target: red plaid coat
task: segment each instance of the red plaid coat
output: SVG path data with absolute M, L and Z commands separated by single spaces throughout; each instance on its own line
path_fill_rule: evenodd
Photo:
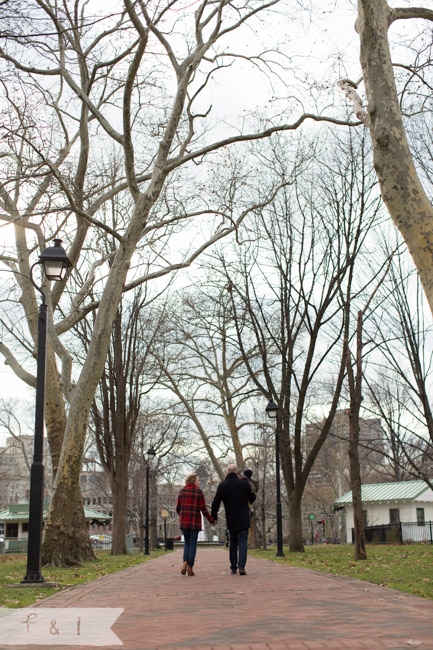
M 180 528 L 202 530 L 200 513 L 201 511 L 211 524 L 215 523 L 215 519 L 210 515 L 207 509 L 204 496 L 203 491 L 195 485 L 189 484 L 180 490 L 177 500 L 176 510 L 180 519 Z

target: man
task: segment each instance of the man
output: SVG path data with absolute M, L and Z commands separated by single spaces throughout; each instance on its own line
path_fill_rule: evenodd
M 227 525 L 230 536 L 230 543 L 229 552 L 231 573 L 236 574 L 239 568 L 239 575 L 246 575 L 245 568 L 247 557 L 248 532 L 250 525 L 249 503 L 253 503 L 257 496 L 252 492 L 248 481 L 238 478 L 238 470 L 236 464 L 230 464 L 227 469 L 226 479 L 218 486 L 216 494 L 212 504 L 211 515 L 216 521 L 221 501 L 224 503 Z

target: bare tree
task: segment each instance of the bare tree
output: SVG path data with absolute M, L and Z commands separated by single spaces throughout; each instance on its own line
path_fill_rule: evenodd
M 365 315 L 375 295 L 385 278 L 393 259 L 390 259 L 384 274 L 374 289 L 363 308 L 358 310 L 355 333 L 355 360 L 352 367 L 352 363 L 349 347 L 347 351 L 347 374 L 350 402 L 349 414 L 350 430 L 349 440 L 350 478 L 353 505 L 355 546 L 354 550 L 355 560 L 362 560 L 367 559 L 362 506 L 361 473 L 359 454 L 360 430 L 360 413 L 363 396 L 362 386 L 363 374 L 363 360 L 366 353 L 363 329 Z
M 418 478 L 423 478 L 431 488 L 431 460 L 433 456 L 433 421 L 430 391 L 432 372 L 431 344 L 432 330 L 431 316 L 426 313 L 424 296 L 419 277 L 406 268 L 404 256 L 400 255 L 394 257 L 390 270 L 389 278 L 383 291 L 380 311 L 376 310 L 374 322 L 377 333 L 376 338 L 380 357 L 375 364 L 376 370 L 387 377 L 386 384 L 389 401 L 379 402 L 380 393 L 374 386 L 376 382 L 369 376 L 369 385 L 376 408 L 392 433 L 393 446 L 391 456 L 394 463 Z
M 146 392 L 151 389 L 153 382 L 149 380 L 145 370 L 148 363 L 148 351 L 158 330 L 158 323 L 154 328 L 150 317 L 145 321 L 144 312 L 148 298 L 144 291 L 135 290 L 131 303 L 125 300 L 120 305 L 113 324 L 110 346 L 107 357 L 106 366 L 91 407 L 90 422 L 102 466 L 109 479 L 113 500 L 113 537 L 111 554 L 126 553 L 126 512 L 129 482 L 128 471 L 132 451 L 134 446 L 143 398 Z M 80 329 L 87 348 L 92 334 L 88 324 L 82 320 Z
M 331 426 L 337 407 L 345 373 L 349 326 L 348 311 L 355 289 L 352 285 L 355 266 L 369 228 L 375 222 L 379 207 L 373 191 L 375 183 L 366 170 L 368 164 L 363 142 L 358 148 L 350 139 L 346 150 L 343 144 L 337 145 L 334 154 L 321 158 L 305 172 L 312 181 L 307 187 L 301 175 L 296 177 L 293 190 L 282 189 L 270 208 L 259 211 L 254 231 L 258 246 L 239 259 L 236 272 L 232 262 L 225 264 L 225 274 L 236 317 L 238 341 L 252 379 L 264 397 L 276 399 L 281 412 L 281 460 L 288 498 L 290 525 L 290 550 L 303 551 L 301 504 L 307 479 Z M 304 457 L 303 430 L 310 409 L 319 403 L 325 404 L 327 413 L 322 429 Z M 249 361 L 243 342 L 246 336 L 253 336 L 260 351 L 260 363 L 254 365 Z M 281 167 L 286 164 L 280 154 L 276 159 Z
M 420 445 L 424 443 L 425 439 L 419 440 L 408 425 L 408 417 L 410 401 L 407 388 L 403 386 L 395 373 L 382 371 L 377 378 L 371 378 L 371 371 L 364 376 L 367 389 L 366 395 L 368 403 L 363 405 L 365 410 L 370 413 L 376 414 L 380 417 L 384 433 L 384 448 L 386 461 L 376 471 L 384 481 L 401 481 L 408 480 L 412 475 L 413 469 L 419 462 Z
M 235 340 L 235 332 L 228 293 L 214 288 L 211 282 L 202 281 L 196 290 L 184 291 L 170 301 L 165 320 L 165 330 L 152 350 L 160 374 L 158 383 L 172 394 L 179 405 L 178 412 L 184 412 L 194 426 L 215 471 L 222 481 L 224 477 L 227 455 L 232 455 L 240 469 L 245 465 L 245 442 L 248 430 L 252 423 L 248 417 L 248 403 L 255 391 Z M 257 353 L 252 347 L 248 352 L 250 359 Z

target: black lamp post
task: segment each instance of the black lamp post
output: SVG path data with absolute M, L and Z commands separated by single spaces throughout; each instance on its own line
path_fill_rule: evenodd
M 41 574 L 41 553 L 43 510 L 44 478 L 43 451 L 44 408 L 45 398 L 46 333 L 47 329 L 47 308 L 44 291 L 33 281 L 33 270 L 37 265 L 41 265 L 48 281 L 61 281 L 66 279 L 68 272 L 72 265 L 61 245 L 62 240 L 54 238 L 54 246 L 46 248 L 40 256 L 38 262 L 34 263 L 30 270 L 30 279 L 33 285 L 43 298 L 39 308 L 38 319 L 37 368 L 34 449 L 33 463 L 31 467 L 30 480 L 29 519 L 27 561 L 27 572 L 21 583 L 42 583 L 46 581 Z
M 277 550 L 276 557 L 284 557 L 283 547 L 282 526 L 282 513 L 281 500 L 280 477 L 280 460 L 279 437 L 279 430 L 278 415 L 279 407 L 271 398 L 265 410 L 271 419 L 275 419 L 276 423 L 275 438 L 275 451 L 276 473 L 276 512 L 277 534 Z
M 151 446 L 147 452 L 148 458 L 146 464 L 146 486 L 145 509 L 145 544 L 144 555 L 150 555 L 149 546 L 149 475 L 150 463 L 156 455 L 156 451 Z

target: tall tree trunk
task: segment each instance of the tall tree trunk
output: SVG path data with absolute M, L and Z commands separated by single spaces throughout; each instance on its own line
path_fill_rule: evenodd
M 257 525 L 256 513 L 254 512 L 250 518 L 250 526 L 248 540 L 248 547 L 255 549 L 259 548 Z
M 263 504 L 261 511 L 261 521 L 262 541 L 262 546 L 263 550 L 267 550 L 267 540 L 266 519 L 266 515 L 264 506 Z
M 53 473 L 53 478 L 55 478 L 59 462 L 67 418 L 63 394 L 61 389 L 59 375 L 53 350 L 48 341 L 47 347 L 46 366 L 46 386 L 45 409 L 45 423 L 50 451 Z
M 350 469 L 350 478 L 351 482 L 354 524 L 354 533 L 355 541 L 354 554 L 355 560 L 362 560 L 367 559 L 365 540 L 363 516 L 363 507 L 361 493 L 361 478 L 358 449 L 359 426 L 356 426 L 356 415 L 354 415 L 354 421 L 352 425 L 352 414 L 350 414 L 350 436 L 349 447 Z
M 358 17 L 356 28 L 360 37 L 361 49 L 360 58 L 368 103 L 369 125 L 374 154 L 374 165 L 380 185 L 383 199 L 393 220 L 406 242 L 417 267 L 430 307 L 433 313 L 433 234 L 431 225 L 433 221 L 433 208 L 416 172 L 403 123 L 388 40 L 388 30 L 392 22 L 399 17 L 399 9 L 392 9 L 385 0 L 358 0 Z
M 126 542 L 126 508 L 128 492 L 128 473 L 127 468 L 123 462 L 123 458 L 117 458 L 115 475 L 111 481 L 111 485 L 113 501 L 113 521 L 112 540 L 111 555 L 119 555 L 127 553 Z
M 59 375 L 52 346 L 48 343 L 47 348 L 46 379 L 45 420 L 53 471 L 53 479 L 55 479 L 59 462 L 66 424 L 66 414 L 64 398 L 61 388 Z M 73 509 L 70 502 L 65 501 L 65 507 L 71 510 L 72 522 L 68 532 L 69 543 L 72 548 L 80 549 L 80 560 L 92 560 L 96 559 L 90 540 L 88 527 L 85 518 L 79 480 L 76 495 L 72 501 Z M 55 549 L 55 545 L 47 546 L 44 535 L 41 554 L 42 564 L 62 564 L 60 551 Z
M 351 363 L 350 352 L 348 349 L 347 368 L 350 398 L 349 423 L 349 442 L 350 478 L 352 493 L 352 497 L 354 520 L 354 525 L 355 547 L 354 552 L 355 560 L 362 560 L 367 559 L 364 530 L 362 498 L 361 495 L 361 475 L 359 457 L 359 420 L 362 397 L 362 352 L 363 348 L 362 337 L 363 310 L 358 312 L 356 336 L 357 345 L 356 352 L 356 378 L 354 375 Z
M 304 548 L 302 526 L 302 494 L 300 495 L 295 491 L 289 494 L 289 507 L 290 529 L 289 548 L 291 552 L 304 552 Z

